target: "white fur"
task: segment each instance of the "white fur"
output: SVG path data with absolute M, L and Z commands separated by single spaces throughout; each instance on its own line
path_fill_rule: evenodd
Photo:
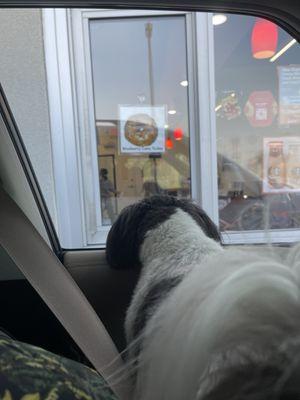
M 136 396 L 140 400 L 201 400 L 205 394 L 206 388 L 211 388 L 213 384 L 210 380 L 211 371 L 218 371 L 220 377 L 227 363 L 237 366 L 244 362 L 236 349 L 242 349 L 247 359 L 258 360 L 266 359 L 299 335 L 300 297 L 298 273 L 296 269 L 291 268 L 275 260 L 271 255 L 263 256 L 235 250 L 229 250 L 221 252 L 217 252 L 201 261 L 198 266 L 191 271 L 158 310 L 148 323 L 146 328 L 143 351 L 140 357 Z
M 134 398 L 138 400 L 202 400 L 207 392 L 221 379 L 227 366 L 239 366 L 250 360 L 255 361 L 266 360 L 272 355 L 285 351 L 295 341 L 299 340 L 300 324 L 300 292 L 299 288 L 300 264 L 300 246 L 296 247 L 284 261 L 273 250 L 266 254 L 249 249 L 242 251 L 233 249 L 225 250 L 217 243 L 207 237 L 190 215 L 179 209 L 167 221 L 147 233 L 139 254 L 142 265 L 141 277 L 136 288 L 126 319 L 126 331 L 129 344 L 133 337 L 133 326 L 138 311 L 152 285 L 166 278 L 182 277 L 182 281 L 158 307 L 153 316 L 148 319 L 143 336 L 142 348 L 139 356 L 136 388 Z
M 289 250 L 286 257 L 286 264 L 291 266 L 295 273 L 295 274 L 299 280 L 300 278 L 300 243 L 299 243 L 295 245 L 290 249 Z
M 128 344 L 133 340 L 133 334 L 132 329 L 137 312 L 148 290 L 150 285 L 160 281 L 165 278 L 181 276 L 188 274 L 191 270 L 199 265 L 204 258 L 210 254 L 223 251 L 220 245 L 207 237 L 199 226 L 190 215 L 178 208 L 177 211 L 165 222 L 161 224 L 156 228 L 148 232 L 141 248 L 139 257 L 143 265 L 139 281 L 135 289 L 131 304 L 127 312 L 125 325 Z

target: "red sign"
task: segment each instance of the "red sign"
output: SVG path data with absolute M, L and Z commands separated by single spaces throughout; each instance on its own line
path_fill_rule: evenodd
M 256 91 L 251 93 L 246 103 L 244 108 L 244 112 L 251 125 L 254 127 L 264 127 L 272 125 L 273 120 L 277 113 L 277 104 L 274 98 L 272 93 L 269 91 Z

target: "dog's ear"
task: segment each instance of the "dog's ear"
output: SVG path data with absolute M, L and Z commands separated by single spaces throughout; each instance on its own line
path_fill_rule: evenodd
M 152 196 L 132 205 L 124 208 L 111 228 L 108 235 L 106 245 L 106 256 L 108 264 L 113 268 L 118 269 L 126 269 L 141 268 L 141 263 L 139 257 L 140 249 L 147 232 L 167 220 L 176 210 L 175 204 L 176 200 L 169 196 Z
M 108 234 L 106 245 L 106 258 L 108 263 L 112 268 L 119 269 L 132 269 L 140 266 L 138 254 L 140 244 L 138 238 L 138 228 L 140 221 L 139 221 L 142 215 L 137 203 L 124 208 L 112 226 Z

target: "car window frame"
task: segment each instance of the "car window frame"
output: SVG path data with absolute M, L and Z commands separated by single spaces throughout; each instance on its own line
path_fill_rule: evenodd
M 300 39 L 300 7 L 291 1 L 286 1 L 283 6 L 279 1 L 274 1 L 271 8 L 266 0 L 257 5 L 251 1 L 245 2 L 236 1 L 235 4 L 227 0 L 221 1 L 202 1 L 201 4 L 196 4 L 191 1 L 183 4 L 178 1 L 170 0 L 165 0 L 163 4 L 159 1 L 155 2 L 135 1 L 122 1 L 122 4 L 114 1 L 96 1 L 90 0 L 88 4 L 83 1 L 49 1 L 45 0 L 35 1 L 29 1 L 16 0 L 6 1 L 0 0 L 0 7 L 5 8 L 10 8 L 14 7 L 19 8 L 30 8 L 34 7 L 41 8 L 61 7 L 74 8 L 82 7 L 87 8 L 115 8 L 119 6 L 123 8 L 154 9 L 165 9 L 195 11 L 241 13 L 241 14 L 258 16 L 270 19 L 284 29 L 299 41 Z M 50 217 L 28 156 L 12 114 L 11 112 L 8 118 L 8 124 L 14 138 L 14 143 L 15 147 L 31 186 L 37 203 L 47 230 L 51 238 L 52 246 L 56 254 L 60 257 L 63 252 L 61 248 Z M 1 104 L 1 113 L 3 113 L 3 107 L 7 101 Z
M 31 161 L 13 114 L 3 88 L 0 82 L 0 113 L 6 128 L 8 134 L 16 152 L 18 158 L 22 167 L 40 215 L 43 223 L 52 249 L 58 258 L 61 260 L 63 259 L 63 252 L 53 223 L 40 186 L 32 165 Z

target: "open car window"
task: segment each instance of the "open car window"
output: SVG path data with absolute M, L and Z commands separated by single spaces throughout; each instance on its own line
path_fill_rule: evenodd
M 300 217 L 300 48 L 295 39 L 273 23 L 264 19 L 242 15 L 146 10 L 56 9 L 0 9 L 0 23 L 4 28 L 0 45 L 3 62 L 0 68 L 0 79 L 18 125 L 63 248 L 88 248 L 104 246 L 109 228 L 121 210 L 128 205 L 150 195 L 163 194 L 192 199 L 201 204 L 223 232 L 223 240 L 228 244 L 279 243 L 290 243 L 299 239 Z

